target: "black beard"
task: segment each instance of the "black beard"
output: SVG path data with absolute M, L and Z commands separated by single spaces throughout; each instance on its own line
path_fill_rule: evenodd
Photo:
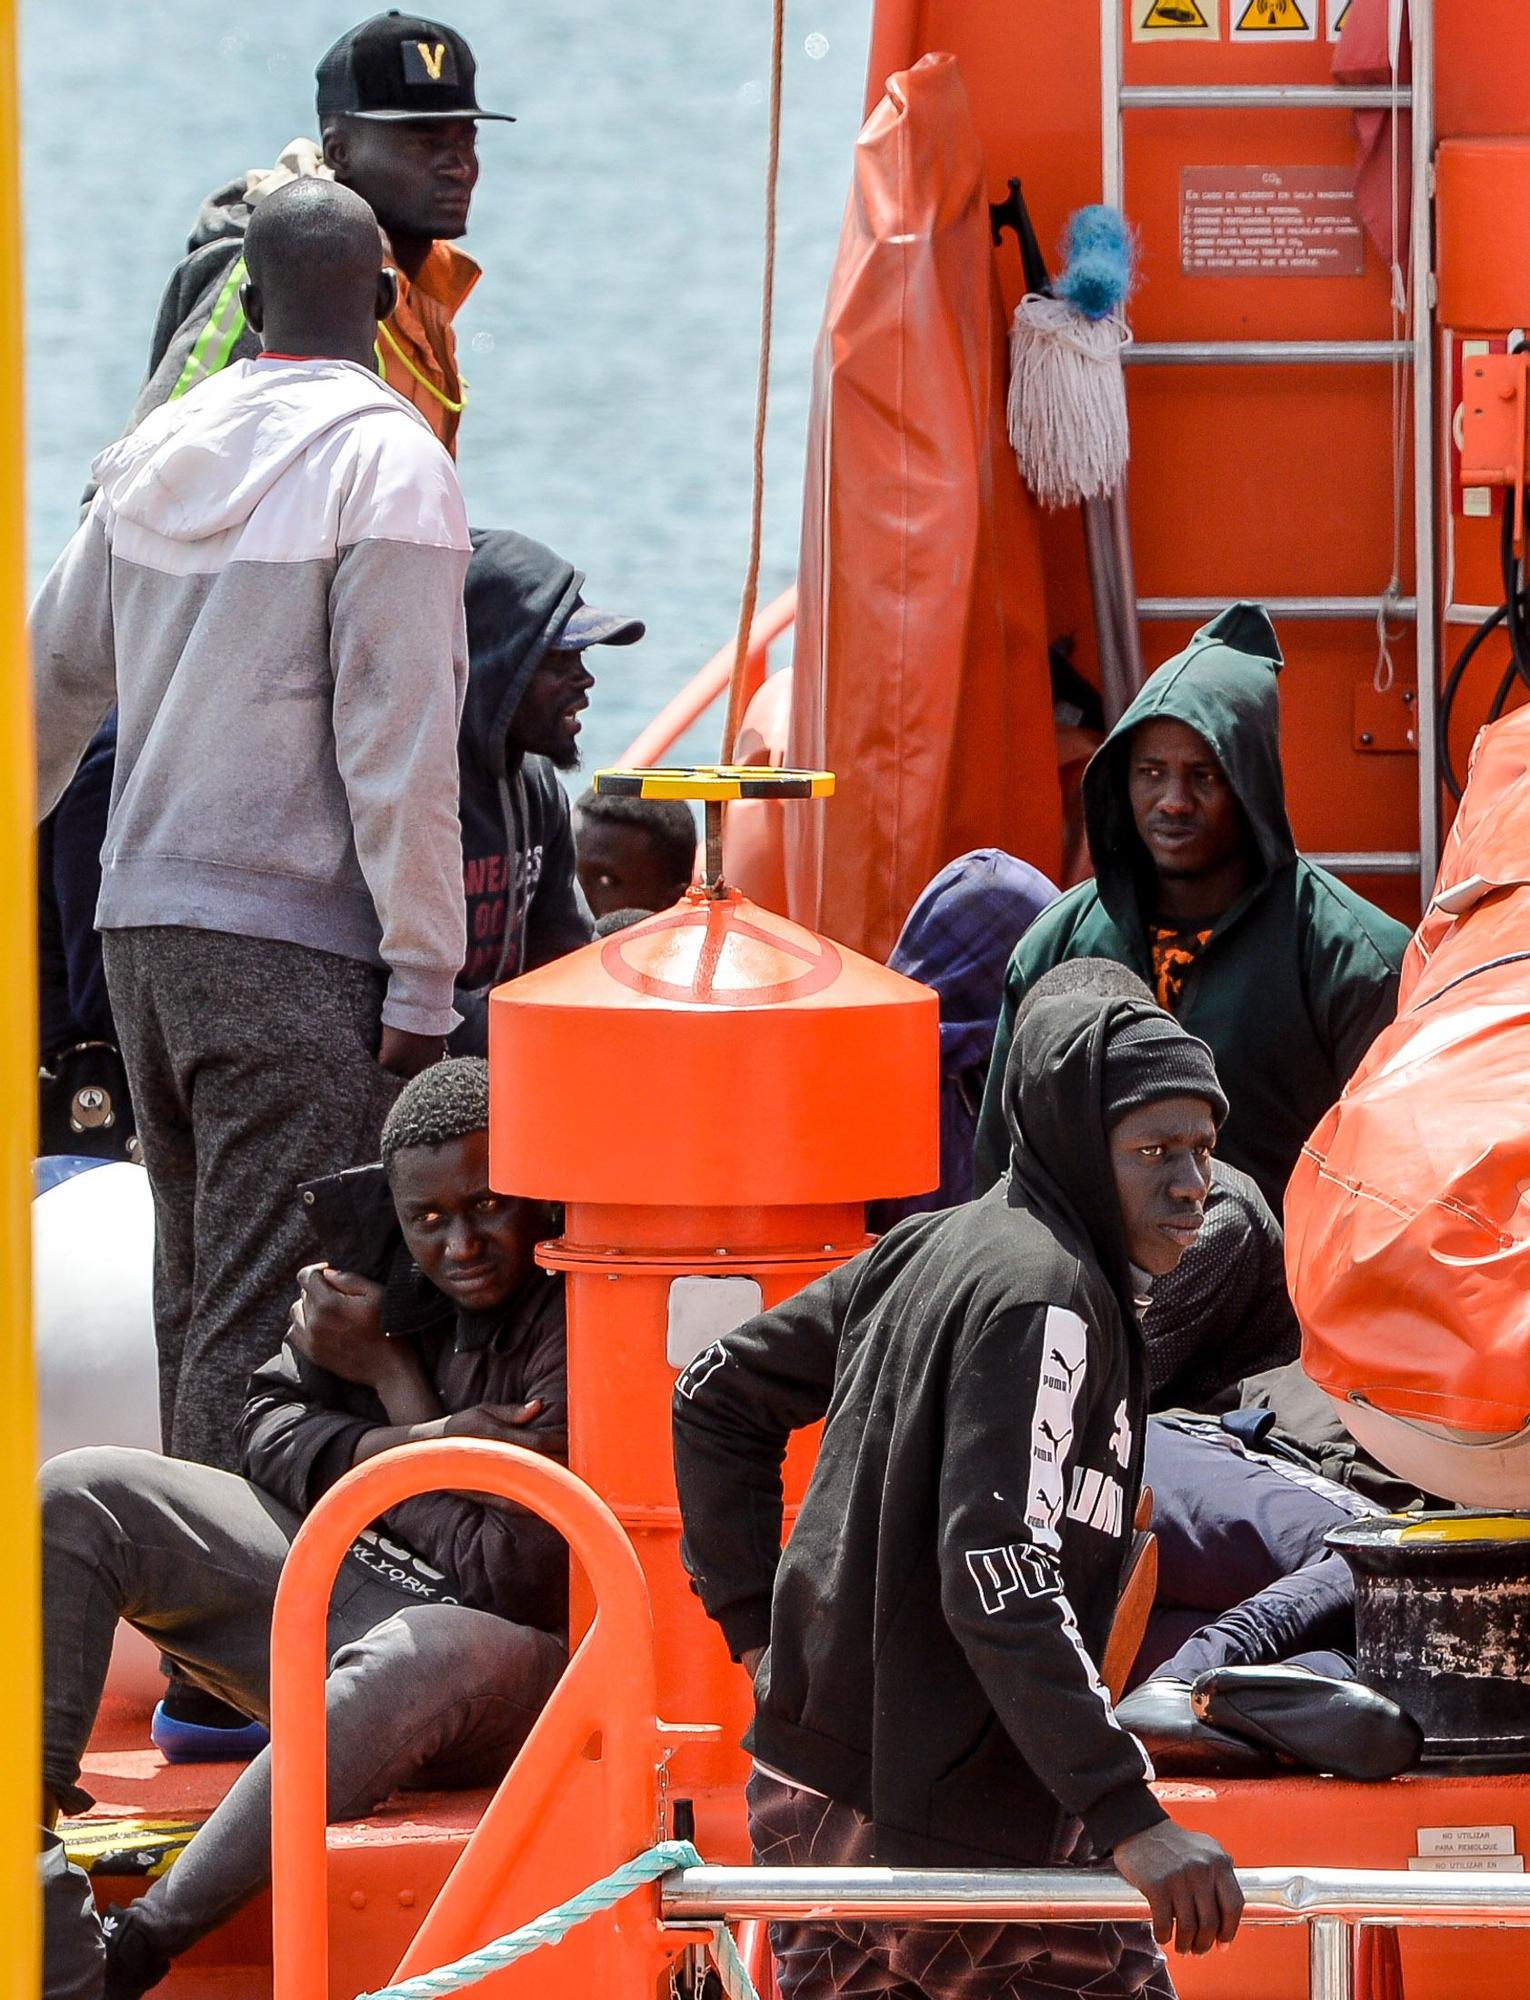
M 565 773 L 578 770 L 581 766 L 581 755 L 579 745 L 575 742 L 562 745 L 556 750 L 549 754 L 549 760 L 555 769 Z

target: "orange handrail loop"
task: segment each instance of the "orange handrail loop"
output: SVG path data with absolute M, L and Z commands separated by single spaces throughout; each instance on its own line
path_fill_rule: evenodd
M 696 724 L 711 705 L 729 689 L 735 658 L 735 644 L 732 640 L 714 655 L 644 728 L 616 761 L 620 767 L 657 765 L 683 735 Z M 792 627 L 795 618 L 797 594 L 794 584 L 756 614 L 750 628 L 743 683 L 743 697 L 745 705 L 766 678 L 770 645 Z
M 646 1848 L 655 1835 L 656 1770 L 661 1752 L 650 1601 L 641 1566 L 616 1517 L 586 1484 L 551 1460 L 507 1444 L 459 1440 L 406 1446 L 355 1467 L 322 1498 L 295 1536 L 277 1592 L 272 1629 L 273 2000 L 327 2000 L 329 1956 L 326 1832 L 326 1625 L 330 1590 L 345 1554 L 361 1529 L 407 1498 L 440 1489 L 489 1495 L 527 1507 L 559 1530 L 587 1579 L 596 1614 L 558 1686 L 393 1975 L 398 1980 L 460 1956 Z M 610 1973 L 653 1969 L 655 1892 L 613 1911 L 590 1946 Z M 591 1808 L 578 1843 L 548 1837 L 550 1817 L 566 1807 L 582 1781 Z M 509 1867 L 517 1848 L 536 1866 Z

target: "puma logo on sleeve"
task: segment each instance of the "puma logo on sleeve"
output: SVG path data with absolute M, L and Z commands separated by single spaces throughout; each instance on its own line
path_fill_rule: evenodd
M 1087 1328 L 1079 1314 L 1051 1305 L 1046 1314 L 1044 1358 L 1040 1369 L 1030 1435 L 1030 1498 L 1026 1515 L 1026 1526 L 1041 1547 L 1056 1552 L 1061 1546 L 1059 1531 L 1066 1500 L 1064 1464 L 1073 1438 L 1075 1405 L 1086 1376 Z

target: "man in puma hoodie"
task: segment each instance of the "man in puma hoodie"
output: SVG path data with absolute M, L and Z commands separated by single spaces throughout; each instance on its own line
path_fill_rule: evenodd
M 645 634 L 643 622 L 589 607 L 582 598 L 583 575 L 550 548 L 512 531 L 475 531 L 465 590 L 470 673 L 460 732 L 461 812 L 468 943 L 456 1001 L 463 1021 L 452 1040 L 454 1054 L 486 1054 L 488 993 L 494 985 L 576 949 L 594 936 L 591 915 L 577 881 L 569 799 L 557 773 L 577 767 L 580 720 L 595 680 L 583 657 L 591 645 L 632 645 Z
M 750 1832 L 760 1862 L 1015 1868 L 1105 1854 L 1149 1898 L 1158 1937 L 1200 1951 L 1235 1931 L 1241 1898 L 1221 1848 L 1168 1822 L 1140 1747 L 1117 1723 L 1098 1674 L 1132 1537 L 1143 1453 L 1145 1398 L 1137 1302 L 1152 1277 L 1173 1269 L 1199 1228 L 1216 1125 L 1227 1109 L 1207 1050 L 1148 1002 L 1072 996 L 1039 1001 L 1020 1026 L 1005 1079 L 1004 1109 L 1013 1149 L 1009 1177 L 977 1202 L 900 1223 L 867 1252 L 706 1349 L 679 1378 L 674 1404 L 675 1458 L 687 1568 L 735 1656 L 756 1673 Z M 775 1927 L 783 2000 L 917 1992 L 938 2000 L 1040 2000 L 1041 1994 L 1170 1995 L 1165 1968 L 1141 1927 L 801 1925 Z M 780 1470 L 789 1433 L 822 1417 L 826 1420 L 815 1473 L 783 1554 Z
M 392 298 L 375 217 L 358 196 L 332 183 L 304 179 L 274 194 L 250 222 L 245 310 L 267 349 L 162 408 L 96 462 L 97 499 L 43 586 L 32 615 L 40 813 L 55 803 L 107 708 L 116 700 L 121 728 L 98 911 L 111 993 L 156 1208 L 155 1304 L 165 1451 L 229 1469 L 249 1372 L 277 1352 L 304 1243 L 293 1192 L 300 1181 L 371 1159 L 398 1081 L 438 1057 L 455 1022 L 452 985 L 464 955 L 455 737 L 466 671 L 462 589 L 470 544 L 453 464 L 422 418 L 371 371 L 372 337 Z
M 1284 663 L 1273 625 L 1260 605 L 1238 602 L 1198 631 L 1184 650 L 1153 673 L 1091 761 L 1082 787 L 1093 879 L 1072 889 L 1032 923 L 1013 950 L 977 1134 L 974 1185 L 991 1186 L 1008 1164 L 1001 1086 L 1016 1009 L 1030 985 L 1061 960 L 1087 957 L 1117 960 L 1146 980 L 1163 1006 L 1211 1047 L 1230 1107 L 1218 1155 L 1254 1180 L 1278 1219 L 1289 1176 L 1305 1140 L 1336 1099 L 1373 1039 L 1393 1016 L 1407 929 L 1296 851 L 1286 809 L 1281 762 L 1277 677 Z

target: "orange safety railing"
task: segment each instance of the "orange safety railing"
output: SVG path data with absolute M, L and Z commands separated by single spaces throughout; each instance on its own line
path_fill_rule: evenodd
M 480 1440 L 408 1445 L 355 1467 L 323 1497 L 295 1536 L 277 1592 L 272 1631 L 273 2000 L 327 2000 L 329 1956 L 326 1826 L 326 1626 L 330 1592 L 340 1564 L 360 1530 L 407 1498 L 440 1489 L 494 1496 L 537 1512 L 563 1535 L 588 1581 L 596 1615 L 555 1691 L 392 1976 L 396 1982 L 460 1957 L 647 1849 L 656 1832 L 656 1775 L 669 1731 L 657 1722 L 652 1614 L 644 1574 L 623 1529 L 598 1495 L 561 1465 L 519 1448 Z M 585 1968 L 612 1991 L 652 1991 L 657 1890 L 649 1890 L 587 1928 L 596 1962 Z M 567 1982 L 572 1941 L 560 1949 L 560 1984 Z M 582 1814 L 571 1840 L 570 1813 Z
M 616 761 L 621 768 L 646 768 L 660 763 L 672 747 L 729 688 L 735 655 L 735 645 L 730 639 L 660 711 Z M 770 645 L 791 627 L 795 619 L 797 592 L 794 584 L 756 615 L 752 623 L 746 660 L 742 709 L 765 680 Z

